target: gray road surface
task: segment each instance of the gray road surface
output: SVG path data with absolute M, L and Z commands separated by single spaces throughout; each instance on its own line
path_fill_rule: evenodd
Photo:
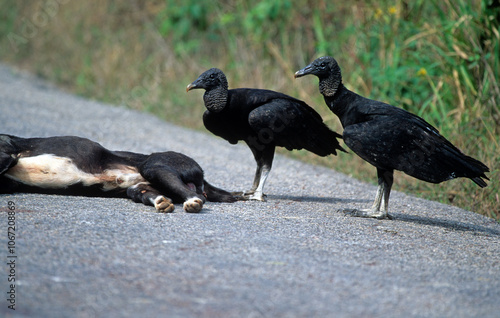
M 355 317 L 500 317 L 500 225 L 491 219 L 453 207 L 412 197 L 395 191 L 391 197 L 392 220 L 361 219 L 344 215 L 339 209 L 370 206 L 376 188 L 331 170 L 277 156 L 266 189 L 268 202 L 240 202 L 233 204 L 207 203 L 201 214 L 186 214 L 179 204 L 173 214 L 158 214 L 153 209 L 126 199 L 92 198 L 28 194 L 0 195 L 0 260 L 3 264 L 0 273 L 0 316 L 15 317 Z M 243 145 L 233 146 L 208 134 L 192 131 L 166 123 L 148 115 L 83 99 L 63 92 L 27 75 L 20 74 L 0 65 L 0 132 L 26 136 L 79 135 L 98 141 L 108 148 L 141 152 L 173 150 L 182 152 L 196 159 L 206 171 L 206 178 L 213 184 L 231 190 L 242 190 L 250 186 L 255 167 L 250 151 Z M 15 209 L 15 249 L 9 255 L 8 222 L 9 200 Z M 15 259 L 15 288 L 12 294 L 9 281 L 11 259 Z M 11 294 L 15 295 L 15 311 L 8 308 Z

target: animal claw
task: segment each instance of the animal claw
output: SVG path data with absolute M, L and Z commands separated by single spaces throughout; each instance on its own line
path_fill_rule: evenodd
M 345 209 L 341 211 L 343 212 L 347 215 L 349 215 L 355 217 L 371 218 L 382 219 L 387 219 L 391 220 L 394 218 L 386 212 L 373 210 L 369 209 L 364 209 L 360 210 L 356 209 Z

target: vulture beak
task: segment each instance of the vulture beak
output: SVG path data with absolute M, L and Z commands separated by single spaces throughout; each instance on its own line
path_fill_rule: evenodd
M 312 65 L 310 64 L 304 68 L 296 72 L 295 71 L 294 78 L 296 78 L 301 77 L 312 73 L 313 69 Z
M 195 83 L 194 82 L 190 84 L 186 87 L 186 92 L 188 92 L 192 89 L 193 89 L 197 87 Z

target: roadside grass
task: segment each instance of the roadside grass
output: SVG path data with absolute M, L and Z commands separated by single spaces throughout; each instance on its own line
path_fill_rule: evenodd
M 222 68 L 228 77 L 230 87 L 255 87 L 273 89 L 303 99 L 318 111 L 332 129 L 341 132 L 339 121 L 327 108 L 317 88 L 317 79 L 311 78 L 293 80 L 293 73 L 320 55 L 333 55 L 341 65 L 346 86 L 359 94 L 401 107 L 419 115 L 432 124 L 465 153 L 482 161 L 491 168 L 489 187 L 482 189 L 467 180 L 454 180 L 437 185 L 425 183 L 400 173 L 396 174 L 394 189 L 457 206 L 500 220 L 500 147 L 500 37 L 498 29 L 500 9 L 487 0 L 402 1 L 384 2 L 357 0 L 347 4 L 307 0 L 265 0 L 257 2 L 228 0 L 223 2 L 187 0 L 126 1 L 20 1 L 0 0 L 0 59 L 31 71 L 79 95 L 152 113 L 170 122 L 204 131 L 201 118 L 204 109 L 200 92 L 185 93 L 185 87 L 207 68 L 216 67 Z M 375 169 L 351 153 L 336 157 L 320 158 L 303 151 L 286 152 L 278 152 L 298 159 L 327 166 L 372 183 L 376 182 Z

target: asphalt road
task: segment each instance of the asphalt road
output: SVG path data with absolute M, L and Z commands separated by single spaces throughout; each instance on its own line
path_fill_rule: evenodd
M 153 209 L 126 199 L 94 198 L 28 194 L 0 195 L 0 261 L 4 264 L 0 273 L 0 316 L 10 317 L 357 317 L 500 317 L 500 225 L 493 220 L 462 209 L 416 198 L 394 191 L 391 197 L 392 221 L 356 218 L 344 214 L 340 209 L 368 207 L 377 188 L 331 170 L 277 156 L 266 187 L 268 202 L 207 203 L 200 214 L 185 214 L 179 204 L 173 214 L 158 214 Z M 243 145 L 233 146 L 211 135 L 185 129 L 159 120 L 149 115 L 91 101 L 62 92 L 41 81 L 0 65 L 0 132 L 25 136 L 77 135 L 90 138 L 111 149 L 135 151 L 144 153 L 169 150 L 180 151 L 196 159 L 204 169 L 209 182 L 229 190 L 242 190 L 250 186 L 255 167 L 250 151 Z M 9 251 L 8 216 L 9 207 L 15 209 L 15 248 Z M 15 298 L 15 311 L 8 308 L 13 294 Z M 14 292 L 8 280 L 15 278 Z

